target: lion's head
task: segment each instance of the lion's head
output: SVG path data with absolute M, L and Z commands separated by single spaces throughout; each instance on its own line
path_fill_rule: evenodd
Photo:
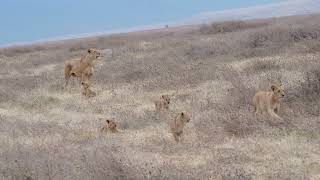
M 190 118 L 191 119 L 189 115 L 187 113 L 183 112 L 181 112 L 179 116 L 181 120 L 181 121 L 186 123 L 190 122 Z
M 279 98 L 283 98 L 285 95 L 284 88 L 282 84 L 278 85 L 273 85 L 272 84 L 271 89 L 276 97 Z
M 103 57 L 101 53 L 95 49 L 91 48 L 89 49 L 88 50 L 88 54 L 92 56 L 96 59 L 100 59 L 98 58 Z
M 170 103 L 170 96 L 168 95 L 162 95 L 161 98 L 168 106 Z
M 117 125 L 115 121 L 113 120 L 107 119 L 106 122 L 108 126 L 108 129 L 112 131 L 110 132 L 116 133 L 114 132 L 118 132 L 117 127 Z
M 84 89 L 88 89 L 90 86 L 91 85 L 89 81 L 82 81 L 81 84 L 82 85 Z

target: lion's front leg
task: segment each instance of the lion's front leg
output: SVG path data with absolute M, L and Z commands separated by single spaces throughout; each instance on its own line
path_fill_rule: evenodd
M 91 75 L 90 74 L 82 73 L 81 78 L 81 82 L 92 82 L 90 81 L 91 79 Z
M 274 110 L 274 112 L 278 114 L 280 110 L 280 104 L 277 104 Z
M 269 111 L 268 109 L 268 112 L 271 116 L 272 117 L 279 120 L 283 120 L 283 118 L 279 117 L 275 112 L 270 109 Z
M 178 131 L 180 132 L 175 132 L 174 134 L 174 138 L 176 142 L 180 142 L 182 139 L 182 137 L 183 131 Z
M 173 132 L 174 140 L 177 142 L 181 141 L 180 140 L 180 138 L 178 134 L 179 133 Z

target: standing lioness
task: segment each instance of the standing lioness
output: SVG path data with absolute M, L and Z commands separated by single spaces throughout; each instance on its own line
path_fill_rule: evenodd
M 99 54 L 101 53 L 94 49 L 88 49 L 86 55 L 78 59 L 67 60 L 65 63 L 64 71 L 65 77 L 65 89 L 68 84 L 70 77 L 77 77 L 81 78 L 80 82 L 85 81 L 83 80 L 90 81 L 90 77 L 92 76 L 93 70 L 93 61 L 99 58 L 99 57 L 103 57 Z
M 271 88 L 272 91 L 260 91 L 256 93 L 253 99 L 253 104 L 255 108 L 255 114 L 266 112 L 273 117 L 276 118 L 280 120 L 282 120 L 283 119 L 276 114 L 279 113 L 280 107 L 280 99 L 284 97 L 285 96 L 284 89 L 282 84 L 279 85 L 272 85 Z

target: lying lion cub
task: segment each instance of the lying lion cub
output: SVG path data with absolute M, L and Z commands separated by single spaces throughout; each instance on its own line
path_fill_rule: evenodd
M 117 125 L 115 121 L 107 119 L 106 122 L 106 124 L 102 127 L 100 131 L 102 132 L 105 131 L 109 130 L 113 133 L 115 133 L 119 132 L 117 128 Z
M 179 142 L 181 139 L 183 132 L 184 126 L 190 121 L 190 117 L 186 113 L 182 112 L 178 114 L 174 120 L 170 125 L 171 133 L 172 133 L 174 138 L 176 142 Z
M 279 85 L 272 85 L 271 88 L 272 91 L 260 91 L 256 93 L 253 99 L 253 104 L 255 107 L 255 114 L 266 112 L 272 117 L 280 120 L 284 120 L 275 113 L 279 113 L 280 107 L 280 99 L 284 97 L 285 93 L 284 94 L 284 89 L 282 84 Z
M 83 89 L 82 90 L 82 94 L 87 97 L 95 97 L 96 95 L 96 93 L 90 89 L 91 84 L 89 83 L 91 82 L 83 81 L 81 83 Z

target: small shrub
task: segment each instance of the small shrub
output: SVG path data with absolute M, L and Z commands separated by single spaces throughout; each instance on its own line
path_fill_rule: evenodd
M 47 107 L 53 105 L 57 105 L 60 101 L 59 99 L 54 97 L 48 96 L 39 96 L 37 97 L 33 97 L 35 98 L 22 103 L 22 107 L 26 110 L 39 110 Z
M 228 22 L 215 23 L 209 24 L 211 25 L 203 24 L 200 28 L 200 32 L 204 34 L 212 34 L 225 33 L 238 31 L 247 29 L 251 29 L 261 27 L 268 25 L 267 23 L 248 22 L 240 21 L 226 21 Z

